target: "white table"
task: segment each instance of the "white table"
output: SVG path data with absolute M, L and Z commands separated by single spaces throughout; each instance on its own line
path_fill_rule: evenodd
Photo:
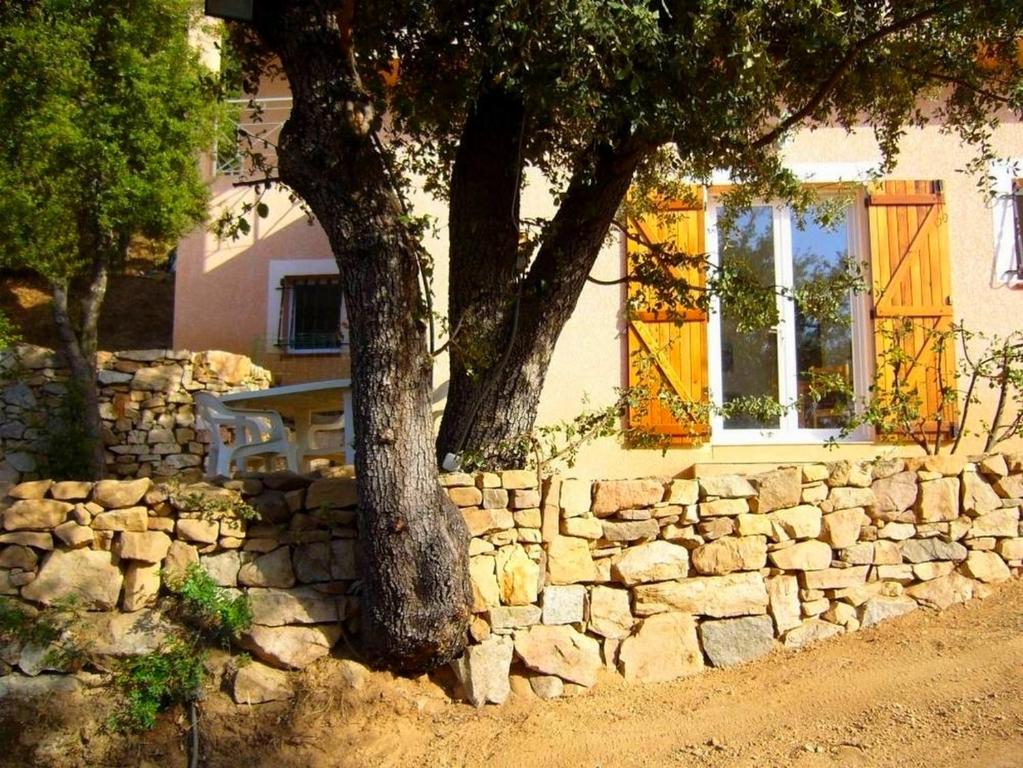
M 300 457 L 311 448 L 311 430 L 313 413 L 343 410 L 345 464 L 354 464 L 354 426 L 351 385 L 350 379 L 333 379 L 220 395 L 220 401 L 233 406 L 273 410 L 294 421 L 295 439 Z

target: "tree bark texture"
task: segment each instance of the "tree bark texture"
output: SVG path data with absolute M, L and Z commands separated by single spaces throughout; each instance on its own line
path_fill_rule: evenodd
M 279 176 L 308 203 L 327 234 L 339 267 L 350 327 L 357 486 L 359 495 L 361 643 L 369 661 L 401 672 L 419 673 L 449 661 L 463 649 L 472 603 L 468 569 L 468 532 L 462 517 L 439 487 L 431 417 L 432 359 L 427 348 L 423 297 L 419 288 L 419 244 L 403 222 L 401 203 L 391 184 L 387 165 L 373 140 L 376 119 L 361 87 L 343 18 L 317 3 L 258 3 L 257 32 L 280 59 L 292 88 L 293 110 L 279 137 Z
M 580 159 L 558 211 L 545 234 L 543 242 L 527 273 L 507 279 L 500 285 L 505 300 L 479 300 L 487 294 L 473 280 L 494 281 L 505 274 L 501 264 L 488 270 L 486 263 L 494 251 L 486 246 L 495 239 L 480 233 L 486 220 L 478 213 L 476 230 L 455 220 L 461 216 L 471 216 L 473 211 L 456 209 L 452 198 L 451 251 L 451 327 L 467 326 L 488 328 L 485 342 L 493 346 L 492 364 L 471 374 L 455 353 L 452 357 L 448 398 L 438 438 L 438 455 L 467 450 L 480 453 L 489 466 L 507 466 L 522 462 L 514 439 L 532 430 L 544 381 L 556 341 L 575 307 L 609 229 L 648 145 L 631 136 L 614 147 L 601 145 Z M 488 198 L 476 195 L 466 208 L 488 207 Z M 507 258 L 500 249 L 494 258 Z
M 68 280 L 52 280 L 53 312 L 61 347 L 71 374 L 69 385 L 77 388 L 82 398 L 82 411 L 79 416 L 83 428 L 88 456 L 82 458 L 87 460 L 89 479 L 101 479 L 105 472 L 105 451 L 102 436 L 102 423 L 99 413 L 99 392 L 97 380 L 96 355 L 98 344 L 98 320 L 108 281 L 108 259 L 102 253 L 93 253 L 90 278 L 81 302 L 81 311 L 76 324 L 70 305 Z

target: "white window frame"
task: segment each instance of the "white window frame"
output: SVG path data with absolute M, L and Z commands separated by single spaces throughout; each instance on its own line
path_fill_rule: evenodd
M 1012 158 L 993 162 L 989 171 L 993 182 L 994 197 L 991 202 L 994 230 L 994 265 L 992 277 L 992 283 L 994 287 L 1004 286 L 1016 289 L 1023 289 L 1023 280 L 1016 273 L 1016 224 L 1013 202 L 1013 179 L 1023 176 L 1023 158 Z
M 290 355 L 340 354 L 346 345 L 345 341 L 338 347 L 307 349 L 295 349 L 289 346 L 279 347 L 272 342 L 277 338 L 282 309 L 283 295 L 281 288 L 282 282 L 288 278 L 310 276 L 339 275 L 337 264 L 333 258 L 322 259 L 271 260 L 268 265 L 267 293 L 266 335 L 268 351 L 277 351 Z M 347 312 L 343 296 L 341 306 L 341 329 L 347 328 Z M 343 334 L 346 339 L 348 334 Z
M 777 429 L 728 429 L 719 411 L 723 403 L 723 377 L 721 353 L 721 309 L 719 296 L 712 299 L 708 328 L 708 380 L 715 412 L 711 419 L 711 443 L 721 445 L 742 445 L 775 443 L 796 444 L 823 444 L 831 440 L 846 442 L 868 441 L 871 437 L 870 430 L 862 426 L 842 440 L 839 429 L 810 429 L 798 427 L 798 410 L 792 407 L 782 414 Z M 871 332 L 869 295 L 863 293 L 850 296 L 853 388 L 857 403 L 868 392 L 873 371 L 873 336 Z M 795 329 L 795 308 L 792 301 L 779 296 L 777 300 L 779 313 L 779 330 L 776 334 L 779 368 L 779 401 L 784 404 L 794 403 L 797 397 L 797 365 L 795 344 L 789 343 L 792 332 L 785 333 L 784 328 Z M 759 202 L 754 205 L 771 207 L 774 239 L 775 274 L 781 285 L 791 286 L 793 281 L 791 243 L 792 213 L 787 206 Z M 869 245 L 866 232 L 866 221 L 859 198 L 849 206 L 847 226 L 849 255 L 859 263 L 866 264 Z M 717 228 L 719 200 L 713 196 L 709 199 L 705 220 L 708 257 L 713 266 L 720 266 L 720 247 Z

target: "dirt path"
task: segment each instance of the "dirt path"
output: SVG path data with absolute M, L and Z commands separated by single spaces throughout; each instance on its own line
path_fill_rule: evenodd
M 355 700 L 320 677 L 289 717 L 272 725 L 258 718 L 274 734 L 256 749 L 247 749 L 243 733 L 251 738 L 254 719 L 238 716 L 210 745 L 213 766 L 241 765 L 264 766 L 323 768 L 339 766 L 412 766 L 510 768 L 541 766 L 637 767 L 674 766 L 901 766 L 1023 766 L 1023 581 L 1000 588 L 992 597 L 937 614 L 922 610 L 874 629 L 842 637 L 801 653 L 777 653 L 752 664 L 664 684 L 625 687 L 610 677 L 589 694 L 548 703 L 516 697 L 503 707 L 476 711 L 464 705 L 445 703 L 431 684 L 406 682 L 386 694 L 372 685 Z M 220 713 L 210 719 L 224 726 Z
M 301 676 L 299 696 L 291 706 L 236 707 L 222 694 L 214 694 L 203 704 L 204 765 L 214 768 L 359 768 L 366 766 L 450 768 L 657 768 L 661 766 L 815 768 L 837 766 L 899 766 L 1004 768 L 1023 765 L 1023 581 L 1013 581 L 988 598 L 938 614 L 922 610 L 869 630 L 833 640 L 801 653 L 777 652 L 755 663 L 669 683 L 626 687 L 611 675 L 586 695 L 549 702 L 516 695 L 505 705 L 478 710 L 450 701 L 440 686 L 426 679 L 408 681 L 377 674 L 356 691 L 343 679 L 338 661 L 321 662 Z M 16 747 L 0 752 L 0 765 L 39 764 L 41 739 L 49 742 L 47 766 L 130 766 L 142 768 L 182 768 L 188 764 L 183 748 L 184 717 L 168 717 L 146 738 L 125 742 L 80 725 L 85 710 L 96 717 L 109 697 L 97 691 L 79 711 L 20 717 L 18 726 L 0 729 L 0 740 Z

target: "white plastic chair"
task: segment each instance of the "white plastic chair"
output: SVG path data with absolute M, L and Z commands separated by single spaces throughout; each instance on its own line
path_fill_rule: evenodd
M 344 414 L 329 421 L 311 424 L 308 430 L 307 446 L 298 448 L 300 463 L 304 469 L 308 469 L 310 460 L 314 458 L 325 458 L 340 459 L 343 463 L 345 456 Z M 321 444 L 319 436 L 328 438 Z
M 298 472 L 299 466 L 296 448 L 288 439 L 287 432 L 279 413 L 271 410 L 249 410 L 232 408 L 207 392 L 196 392 L 193 397 L 198 410 L 198 419 L 211 433 L 210 449 L 207 463 L 207 473 L 211 475 L 230 475 L 232 466 L 244 471 L 248 458 L 262 457 L 268 470 L 274 456 L 284 456 L 288 470 Z M 231 443 L 225 442 L 222 427 L 231 430 L 232 438 Z

